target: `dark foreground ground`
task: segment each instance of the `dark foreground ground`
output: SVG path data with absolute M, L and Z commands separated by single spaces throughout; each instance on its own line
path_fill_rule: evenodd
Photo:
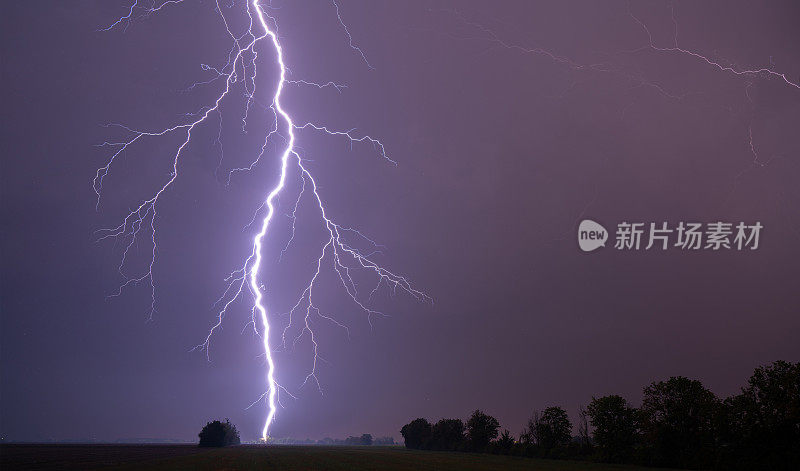
M 382 471 L 386 470 L 441 471 L 533 470 L 540 471 L 595 471 L 612 470 L 641 471 L 647 468 L 564 461 L 543 460 L 502 456 L 408 450 L 402 447 L 332 447 L 310 446 L 241 446 L 222 449 L 201 449 L 192 445 L 2 445 L 0 449 L 0 467 L 3 471 L 18 470 L 83 470 L 106 469 L 141 470 L 273 470 L 290 471 L 301 470 Z

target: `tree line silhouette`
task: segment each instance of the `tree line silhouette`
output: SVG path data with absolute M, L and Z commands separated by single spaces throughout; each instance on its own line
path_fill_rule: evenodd
M 500 432 L 500 425 L 497 419 L 479 410 L 474 411 L 466 423 L 459 419 L 442 419 L 433 424 L 419 417 L 401 428 L 406 448 L 432 450 L 477 452 L 561 459 L 585 459 L 608 462 L 697 469 L 741 470 L 800 470 L 800 363 L 777 362 L 757 368 L 739 394 L 723 399 L 718 398 L 698 381 L 679 376 L 652 383 L 643 389 L 643 402 L 638 409 L 618 394 L 595 398 L 578 413 L 577 435 L 573 435 L 573 426 L 566 411 L 558 405 L 534 412 L 516 440 L 507 429 Z

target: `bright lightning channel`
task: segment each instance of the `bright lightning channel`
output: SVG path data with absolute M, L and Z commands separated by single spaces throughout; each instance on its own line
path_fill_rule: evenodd
M 194 348 L 208 351 L 213 334 L 220 327 L 229 308 L 247 290 L 253 295 L 251 322 L 256 333 L 261 336 L 266 362 L 266 392 L 250 406 L 263 399 L 266 403 L 267 415 L 261 435 L 265 442 L 269 437 L 269 429 L 276 415 L 280 391 L 294 397 L 276 381 L 274 361 L 270 344 L 270 321 L 263 295 L 265 288 L 258 280 L 263 258 L 263 245 L 275 213 L 275 198 L 285 189 L 288 169 L 295 164 L 301 176 L 302 188 L 292 210 L 292 235 L 282 253 L 293 240 L 295 215 L 300 200 L 308 187 L 317 204 L 321 221 L 329 236 L 316 262 L 316 270 L 289 313 L 289 321 L 281 336 L 283 347 L 287 344 L 287 333 L 294 324 L 295 313 L 304 311 L 299 334 L 293 340 L 293 346 L 307 333 L 313 346 L 313 363 L 300 388 L 312 381 L 322 390 L 317 376 L 317 362 L 321 359 L 312 320 L 314 316 L 332 323 L 350 333 L 349 329 L 331 316 L 323 313 L 313 299 L 315 285 L 325 262 L 329 260 L 347 295 L 366 315 L 371 326 L 373 316 L 384 314 L 371 308 L 360 297 L 350 271 L 355 268 L 366 269 L 376 275 L 377 283 L 369 295 L 369 299 L 384 285 L 396 292 L 398 288 L 419 300 L 430 300 L 424 293 L 414 288 L 407 279 L 388 270 L 374 262 L 371 258 L 379 246 L 374 241 L 355 229 L 338 225 L 328 215 L 315 179 L 296 150 L 296 131 L 309 130 L 347 139 L 351 142 L 370 143 L 382 158 L 392 163 L 380 141 L 369 136 L 354 134 L 354 130 L 340 131 L 309 122 L 298 126 L 280 101 L 285 85 L 310 85 L 321 89 L 331 86 L 339 92 L 346 86 L 332 82 L 320 83 L 303 80 L 289 80 L 282 47 L 278 37 L 276 20 L 268 14 L 258 0 L 253 0 L 245 5 L 250 27 L 240 36 L 234 35 L 218 0 L 216 10 L 233 42 L 226 65 L 219 68 L 203 65 L 203 69 L 217 75 L 208 81 L 196 83 L 189 88 L 211 84 L 222 78 L 226 86 L 212 104 L 189 116 L 197 119 L 157 131 L 145 131 L 114 124 L 134 136 L 120 142 L 106 142 L 101 145 L 117 148 L 103 167 L 97 170 L 93 184 L 99 208 L 104 181 L 116 159 L 138 141 L 182 131 L 186 136 L 173 155 L 171 176 L 162 187 L 128 214 L 118 227 L 100 230 L 99 240 L 110 238 L 131 238 L 125 247 L 118 270 L 126 280 L 112 296 L 119 296 L 125 288 L 149 280 L 151 292 L 150 318 L 156 310 L 155 283 L 153 279 L 153 268 L 156 261 L 156 209 L 159 199 L 178 177 L 178 166 L 181 155 L 191 140 L 193 131 L 216 115 L 222 120 L 220 105 L 236 83 L 241 82 L 247 98 L 242 121 L 246 127 L 248 111 L 255 100 L 258 52 L 255 47 L 265 40 L 271 44 L 279 76 L 269 108 L 274 115 L 273 128 L 267 131 L 260 154 L 247 167 L 231 169 L 227 183 L 235 172 L 251 170 L 265 154 L 268 140 L 278 132 L 280 120 L 286 128 L 285 145 L 280 154 L 280 173 L 277 183 L 268 193 L 251 222 L 255 222 L 259 212 L 266 208 L 259 230 L 254 236 L 252 250 L 241 267 L 226 278 L 227 287 L 215 305 L 222 306 L 204 342 Z M 148 271 L 138 276 L 128 277 L 124 273 L 128 253 L 145 224 L 150 226 L 152 249 Z M 108 31 L 122 24 L 129 25 L 137 9 L 145 10 L 143 16 L 184 0 L 167 0 L 157 6 L 143 7 L 136 0 L 127 13 L 102 31 Z M 353 39 L 341 16 L 338 3 L 333 1 L 337 18 L 347 36 L 350 48 L 359 53 L 368 67 L 372 68 L 362 50 L 353 43 Z M 351 244 L 346 236 L 371 244 L 376 250 L 365 255 Z

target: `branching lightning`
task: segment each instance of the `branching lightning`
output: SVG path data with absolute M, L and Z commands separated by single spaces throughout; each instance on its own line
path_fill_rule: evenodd
M 213 74 L 211 79 L 193 84 L 189 89 L 224 81 L 224 87 L 213 102 L 194 113 L 186 113 L 187 121 L 156 131 L 142 130 L 116 124 L 112 125 L 126 131 L 130 137 L 118 142 L 105 142 L 102 146 L 115 148 L 105 165 L 97 170 L 93 183 L 99 209 L 105 180 L 118 159 L 138 141 L 179 133 L 184 137 L 172 156 L 172 169 L 169 179 L 153 194 L 129 212 L 118 226 L 98 231 L 99 239 L 121 239 L 127 242 L 118 268 L 125 280 L 112 296 L 118 296 L 129 286 L 149 281 L 151 295 L 150 318 L 156 312 L 156 287 L 153 271 L 157 256 L 156 233 L 159 201 L 178 177 L 180 160 L 198 128 L 211 123 L 213 115 L 222 121 L 221 105 L 236 84 L 243 88 L 247 99 L 242 116 L 242 130 L 246 126 L 249 111 L 258 101 L 255 94 L 258 83 L 259 47 L 266 44 L 279 74 L 270 103 L 264 106 L 275 117 L 271 127 L 266 129 L 260 153 L 245 167 L 234 168 L 229 171 L 226 181 L 229 185 L 234 174 L 251 170 L 267 155 L 267 146 L 274 136 L 282 137 L 284 145 L 280 151 L 280 169 L 277 181 L 270 187 L 248 226 L 254 224 L 261 214 L 259 229 L 254 237 L 251 251 L 240 267 L 225 279 L 227 286 L 215 304 L 219 310 L 206 338 L 194 349 L 209 351 L 212 338 L 235 301 L 248 294 L 252 296 L 251 323 L 255 333 L 260 336 L 266 361 L 266 390 L 250 407 L 264 400 L 268 409 L 261 439 L 268 440 L 270 426 L 275 418 L 280 392 L 295 397 L 277 382 L 270 340 L 271 317 L 264 301 L 265 286 L 260 282 L 265 239 L 270 231 L 276 210 L 276 199 L 285 189 L 290 167 L 295 166 L 302 180 L 302 187 L 291 212 L 292 234 L 281 254 L 288 248 L 294 238 L 296 214 L 301 198 L 308 192 L 315 202 L 320 220 L 328 235 L 316 261 L 315 271 L 288 314 L 289 320 L 281 335 L 282 348 L 286 348 L 289 341 L 293 345 L 306 335 L 310 339 L 313 350 L 313 362 L 300 388 L 312 381 L 322 391 L 317 375 L 318 361 L 322 360 L 313 324 L 315 320 L 329 322 L 349 333 L 348 327 L 320 309 L 314 298 L 315 287 L 321 271 L 327 266 L 332 268 L 347 296 L 365 314 L 371 327 L 374 316 L 384 315 L 368 305 L 373 295 L 383 285 L 395 292 L 398 288 L 419 300 L 430 300 L 424 293 L 414 288 L 408 280 L 376 263 L 371 257 L 381 249 L 377 243 L 356 229 L 337 224 L 328 213 L 316 181 L 296 148 L 297 132 L 313 131 L 348 140 L 352 144 L 370 144 L 385 161 L 394 164 L 381 141 L 370 136 L 355 134 L 354 130 L 334 130 L 327 126 L 308 122 L 298 125 L 281 103 L 282 93 L 286 85 L 310 86 L 322 89 L 331 87 L 340 93 L 347 86 L 331 82 L 319 83 L 302 79 L 290 80 L 274 17 L 268 14 L 269 7 L 258 0 L 250 0 L 244 5 L 250 24 L 242 35 L 235 35 L 218 0 L 215 8 L 233 44 L 225 65 L 216 67 L 203 64 L 202 69 Z M 146 226 L 149 230 L 152 248 L 148 271 L 134 276 L 126 276 L 124 271 L 130 249 Z M 100 31 L 108 31 L 121 26 L 128 27 L 139 10 L 145 16 L 185 0 L 171 0 L 145 7 L 136 0 L 126 14 Z M 378 282 L 365 300 L 351 275 L 353 269 L 365 269 L 373 274 Z M 340 14 L 339 5 L 333 1 L 337 18 L 346 35 L 349 47 L 358 53 L 370 69 L 364 52 L 356 45 Z M 360 252 L 353 241 L 365 243 L 374 249 L 371 253 Z M 300 327 L 299 333 L 287 342 L 288 331 L 295 325 Z M 222 165 L 221 127 L 220 123 L 216 143 L 220 148 L 220 169 Z
M 745 77 L 766 76 L 779 79 L 789 86 L 800 89 L 800 84 L 789 79 L 786 74 L 775 70 L 773 67 L 761 67 L 748 69 L 744 68 L 737 68 L 732 65 L 723 64 L 719 61 L 713 59 L 702 53 L 680 47 L 678 42 L 677 27 L 677 20 L 675 14 L 674 4 L 671 8 L 672 21 L 674 26 L 673 39 L 673 45 L 668 47 L 659 46 L 654 43 L 652 35 L 647 25 L 643 22 L 628 8 L 628 14 L 644 31 L 648 38 L 648 44 L 630 52 L 636 52 L 646 50 L 650 50 L 658 52 L 662 52 L 682 54 L 694 58 L 723 72 Z
M 710 67 L 722 74 L 726 74 L 742 80 L 744 96 L 749 104 L 754 105 L 750 90 L 756 80 L 771 81 L 777 85 L 800 91 L 800 82 L 793 80 L 788 74 L 777 70 L 771 56 L 769 66 L 751 67 L 741 67 L 714 57 L 701 51 L 681 46 L 678 37 L 678 22 L 676 8 L 672 2 L 669 3 L 670 18 L 673 26 L 671 44 L 667 45 L 660 44 L 655 40 L 649 27 L 632 11 L 631 2 L 627 2 L 625 13 L 645 38 L 641 45 L 607 54 L 612 56 L 625 55 L 633 55 L 647 52 L 665 55 L 679 55 L 692 59 L 700 66 Z M 503 39 L 500 34 L 483 24 L 469 19 L 457 10 L 444 10 L 468 28 L 478 32 L 478 36 L 461 36 L 445 33 L 452 38 L 462 40 L 468 39 L 484 41 L 494 46 L 524 54 L 543 56 L 556 64 L 577 72 L 592 72 L 612 74 L 630 82 L 636 87 L 649 87 L 660 95 L 672 100 L 680 101 L 697 92 L 678 92 L 670 90 L 663 84 L 638 72 L 634 72 L 611 61 L 602 60 L 595 62 L 579 62 L 553 50 L 541 47 L 533 47 Z M 775 155 L 765 158 L 759 155 L 753 133 L 753 118 L 747 123 L 745 139 L 746 146 L 743 150 L 748 156 L 748 165 L 735 175 L 727 201 L 733 193 L 741 177 L 748 171 L 770 165 L 780 155 Z M 596 201 L 598 194 L 597 188 L 594 196 L 581 211 L 575 223 L 582 218 L 587 209 Z M 623 119 L 629 104 L 623 108 L 621 114 Z M 567 89 L 574 87 L 576 83 L 571 83 Z

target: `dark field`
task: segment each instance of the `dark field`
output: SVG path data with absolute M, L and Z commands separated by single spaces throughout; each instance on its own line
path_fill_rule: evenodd
M 641 470 L 649 468 L 564 461 L 543 460 L 502 456 L 408 450 L 402 447 L 245 446 L 220 449 L 201 449 L 193 445 L 5 445 L 0 448 L 0 470 L 84 470 L 103 469 L 210 470 L 340 470 L 345 471 L 376 470 L 453 471 L 516 470 L 564 471 Z

